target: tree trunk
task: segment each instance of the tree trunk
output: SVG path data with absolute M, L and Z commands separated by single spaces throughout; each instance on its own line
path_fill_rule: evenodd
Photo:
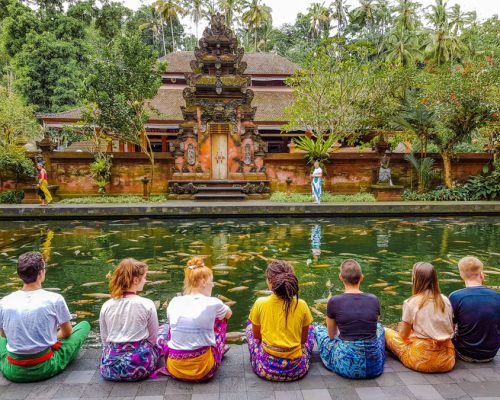
M 441 153 L 441 155 L 443 160 L 444 178 L 445 185 L 446 185 L 448 189 L 451 189 L 453 185 L 452 183 L 452 179 L 451 162 L 450 153 L 446 151 L 445 151 Z
M 173 29 L 172 16 L 170 19 L 170 26 L 172 38 L 172 52 L 175 52 L 175 42 L 174 38 Z
M 162 43 L 164 54 L 165 57 L 166 55 L 166 47 L 165 38 L 164 27 L 163 18 L 161 21 L 161 29 L 162 39 Z
M 257 52 L 257 28 L 255 28 L 254 33 L 255 39 L 254 37 L 255 42 L 254 51 Z

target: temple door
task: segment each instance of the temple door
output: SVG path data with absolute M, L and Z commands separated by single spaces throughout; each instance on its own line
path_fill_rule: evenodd
M 228 170 L 227 153 L 227 133 L 211 133 L 212 147 L 212 179 L 217 180 L 222 180 L 227 179 Z

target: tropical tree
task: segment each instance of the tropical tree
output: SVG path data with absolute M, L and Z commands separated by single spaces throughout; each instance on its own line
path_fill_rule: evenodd
M 257 31 L 265 25 L 272 25 L 272 14 L 271 16 L 272 9 L 268 6 L 261 3 L 261 0 L 250 0 L 245 3 L 244 7 L 244 11 L 242 17 L 242 21 L 247 24 L 249 31 L 254 30 L 254 51 L 257 51 Z
M 161 73 L 164 66 L 157 63 L 157 54 L 148 46 L 143 44 L 139 36 L 130 34 L 117 39 L 113 46 L 104 49 L 101 55 L 92 64 L 92 71 L 85 83 L 86 100 L 90 110 L 88 113 L 92 120 L 92 125 L 100 127 L 100 131 L 105 135 L 113 134 L 120 140 L 138 145 L 151 163 L 150 180 L 151 188 L 154 180 L 154 154 L 144 126 L 149 117 L 146 101 L 156 95 L 161 83 Z
M 144 14 L 140 16 L 140 20 L 139 29 L 144 32 L 151 31 L 153 46 L 155 47 L 156 43 L 159 42 L 164 56 L 167 54 L 165 38 L 163 18 L 162 17 L 154 6 L 145 6 L 138 10 L 137 14 L 142 10 Z
M 373 32 L 375 26 L 377 7 L 375 0 L 360 0 L 359 3 L 360 3 L 358 7 L 352 10 L 349 16 L 351 23 L 356 26 L 360 30 L 366 30 L 369 32 Z
M 387 34 L 379 49 L 379 51 L 384 57 L 386 61 L 393 64 L 407 66 L 414 62 L 421 54 L 418 38 L 414 33 L 407 31 L 401 27 L 397 27 L 392 31 Z
M 232 27 L 234 16 L 242 11 L 243 5 L 244 4 L 242 0 L 218 0 L 219 7 L 221 11 L 225 16 L 226 21 L 226 25 L 230 28 Z
M 309 19 L 311 32 L 312 32 L 312 38 L 328 37 L 330 26 L 331 19 L 330 10 L 322 4 L 318 3 L 312 3 L 308 9 L 307 15 Z
M 173 26 L 175 21 L 177 21 L 186 14 L 186 11 L 181 4 L 180 0 L 157 0 L 155 4 L 158 11 L 166 21 L 168 21 L 170 27 L 172 42 L 172 51 L 176 51 L 176 46 Z
M 417 29 L 420 22 L 417 13 L 420 7 L 420 4 L 409 0 L 398 0 L 397 4 L 394 9 L 396 15 L 394 21 L 395 27 L 403 30 L 404 31 L 413 32 Z
M 331 5 L 331 16 L 332 20 L 336 22 L 336 26 L 337 36 L 339 38 L 344 35 L 345 30 L 348 22 L 348 5 L 346 4 L 346 0 L 334 0 Z
M 183 4 L 183 8 L 185 13 L 189 15 L 191 20 L 195 25 L 195 33 L 197 40 L 199 37 L 199 31 L 198 33 L 199 23 L 203 17 L 203 10 L 205 2 L 204 0 L 186 0 Z
M 421 99 L 426 102 L 433 111 L 436 117 L 436 124 L 429 137 L 430 141 L 437 146 L 443 160 L 444 172 L 444 180 L 447 187 L 451 188 L 453 184 L 451 166 L 451 159 L 455 152 L 456 145 L 468 140 L 473 132 L 497 120 L 497 113 L 500 108 L 500 98 L 498 88 L 498 82 L 500 78 L 500 67 L 492 61 L 482 60 L 452 68 L 445 66 L 429 72 L 421 83 Z

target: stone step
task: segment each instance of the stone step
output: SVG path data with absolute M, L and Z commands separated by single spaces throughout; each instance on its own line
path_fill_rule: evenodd
M 241 187 L 234 187 L 214 186 L 198 186 L 198 192 L 241 192 Z
M 193 199 L 196 200 L 245 200 L 247 197 L 247 195 L 243 193 L 234 193 L 220 192 L 216 192 L 214 193 L 198 193 L 193 195 Z

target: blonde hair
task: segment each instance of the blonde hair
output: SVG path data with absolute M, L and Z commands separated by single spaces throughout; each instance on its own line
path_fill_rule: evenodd
M 433 265 L 427 262 L 418 262 L 413 265 L 413 278 L 412 297 L 420 297 L 421 299 L 419 306 L 419 310 L 429 300 L 433 299 L 435 310 L 441 310 L 441 312 L 445 312 L 445 304 L 442 298 L 439 285 L 436 271 Z
M 126 258 L 120 262 L 113 272 L 109 283 L 109 287 L 112 298 L 119 298 L 123 296 L 123 292 L 132 286 L 134 277 L 140 278 L 145 275 L 149 267 L 144 263 L 131 258 Z
M 184 294 L 188 294 L 192 293 L 193 289 L 199 286 L 202 280 L 207 280 L 213 276 L 211 268 L 206 267 L 201 257 L 192 257 L 188 262 L 184 272 L 185 273 L 184 280 L 183 288 Z
M 483 264 L 478 258 L 471 256 L 467 256 L 463 258 L 458 262 L 458 266 L 461 276 L 465 279 L 473 279 L 478 278 L 483 269 Z

